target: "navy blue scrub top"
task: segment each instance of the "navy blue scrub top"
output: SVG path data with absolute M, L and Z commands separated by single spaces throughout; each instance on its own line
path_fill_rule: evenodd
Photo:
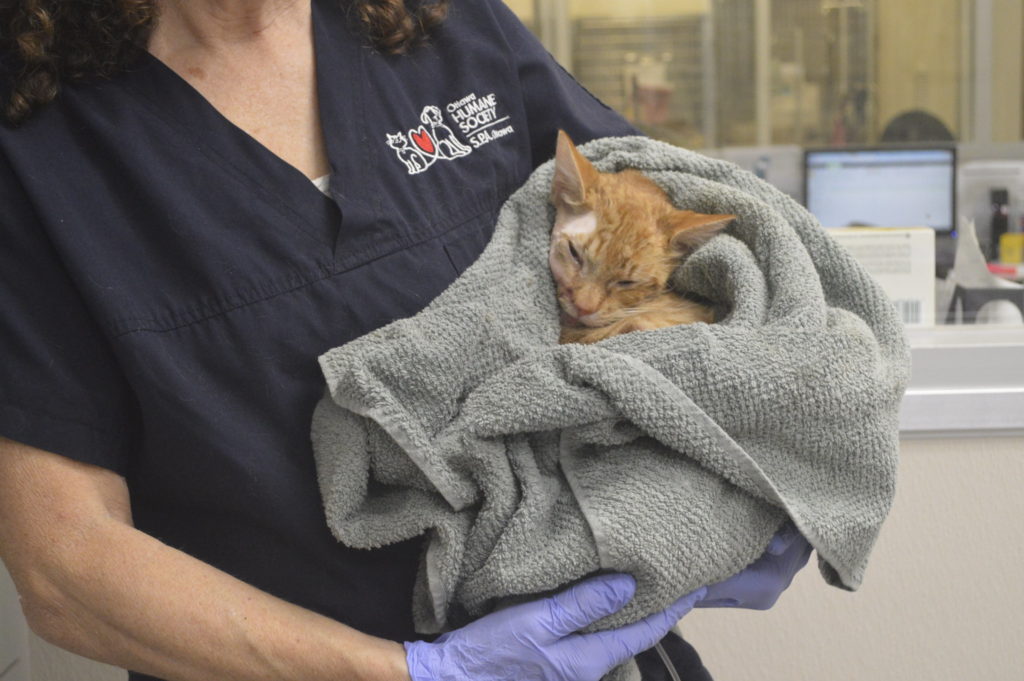
M 484 249 L 500 205 L 554 149 L 557 128 L 564 127 L 579 143 L 599 136 L 636 134 L 634 129 L 572 80 L 499 0 L 455 0 L 449 18 L 427 45 L 406 56 L 383 56 L 368 47 L 333 0 L 313 0 L 320 113 L 332 170 L 329 195 L 218 113 L 202 96 L 157 59 L 146 53 L 130 70 L 109 80 L 64 85 L 59 98 L 18 129 L 0 130 L 0 435 L 117 472 L 127 478 L 136 527 L 263 590 L 382 638 L 412 639 L 411 591 L 421 543 L 412 541 L 374 551 L 350 550 L 333 539 L 325 526 L 309 438 L 311 414 L 325 387 L 316 359 L 321 353 L 399 318 L 413 315 L 450 284 Z

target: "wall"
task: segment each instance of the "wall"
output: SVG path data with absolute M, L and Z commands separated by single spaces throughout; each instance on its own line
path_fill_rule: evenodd
M 14 585 L 2 563 L 0 563 L 0 678 L 4 681 L 29 681 L 29 659 L 27 641 L 27 629 L 21 614 L 19 600 Z
M 535 0 L 505 0 L 505 4 L 514 12 L 518 15 L 520 19 L 527 23 L 533 20 L 534 14 L 534 4 Z
M 971 47 L 962 45 L 961 22 L 961 6 L 966 0 L 903 0 L 894 3 L 877 0 L 876 9 L 878 91 L 876 125 L 879 133 L 893 116 L 910 109 L 922 108 L 938 116 L 959 139 L 970 139 L 969 121 L 961 120 L 961 98 L 972 98 L 969 81 L 970 65 L 961 63 L 962 49 Z M 993 34 L 991 38 L 992 78 L 991 128 L 993 141 L 1015 141 L 1024 136 L 1022 85 L 1024 81 L 1021 37 L 1024 32 L 1024 7 L 1019 0 L 991 0 Z
M 632 18 L 638 15 L 659 16 L 671 16 L 696 13 L 705 13 L 709 10 L 711 0 L 634 0 L 630 3 L 619 0 L 561 0 L 568 3 L 570 16 L 574 18 L 582 16 L 595 17 L 627 17 Z M 535 14 L 535 0 L 504 0 L 506 4 L 525 22 L 531 22 Z
M 571 15 L 575 17 L 581 16 L 628 17 L 633 18 L 639 15 L 654 16 L 675 16 L 696 13 L 705 13 L 709 11 L 711 0 L 632 0 L 626 3 L 619 0 L 570 0 L 569 4 Z
M 1024 437 L 982 439 L 910 440 L 903 443 L 896 503 L 875 550 L 862 589 L 852 594 L 825 585 L 814 566 L 804 571 L 770 612 L 697 610 L 682 621 L 685 636 L 698 648 L 714 678 L 727 681 L 951 681 L 956 680 L 1021 681 L 1024 660 L 1024 582 L 1020 576 L 1024 561 Z
M 1024 122 L 1022 88 L 1024 84 L 1024 53 L 1022 47 L 1024 32 L 1024 4 L 1019 0 L 996 0 L 993 9 L 994 14 L 993 59 L 993 108 L 992 115 L 993 141 L 1015 141 L 1024 137 Z
M 960 99 L 960 0 L 901 0 L 897 2 L 880 0 L 876 2 L 877 78 L 876 129 L 880 135 L 890 118 L 910 109 L 924 109 L 937 116 L 956 135 L 961 126 L 959 118 Z

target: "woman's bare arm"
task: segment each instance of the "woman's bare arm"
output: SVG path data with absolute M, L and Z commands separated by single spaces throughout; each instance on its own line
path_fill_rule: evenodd
M 409 681 L 402 645 L 368 636 L 347 626 L 264 593 L 133 528 L 128 491 L 123 478 L 113 472 L 0 438 L 0 555 L 16 583 L 29 625 L 37 634 L 59 646 L 94 659 L 174 681 L 351 680 Z

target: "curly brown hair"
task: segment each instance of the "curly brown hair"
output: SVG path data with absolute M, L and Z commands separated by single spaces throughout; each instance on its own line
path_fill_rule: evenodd
M 21 124 L 35 111 L 56 97 L 61 81 L 109 77 L 127 66 L 135 59 L 158 18 L 157 0 L 0 0 L 0 58 L 10 81 L 0 89 L 4 94 L 0 116 L 11 125 Z M 404 53 L 425 39 L 432 29 L 444 20 L 450 0 L 335 0 L 345 3 L 365 34 L 377 49 L 389 54 Z

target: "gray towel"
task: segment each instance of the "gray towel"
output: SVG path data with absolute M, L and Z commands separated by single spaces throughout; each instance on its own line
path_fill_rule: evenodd
M 882 291 L 801 205 L 734 165 L 641 137 L 598 139 L 580 148 L 602 172 L 637 167 L 662 186 L 679 208 L 739 216 L 728 229 L 690 257 L 674 274 L 673 285 L 715 301 L 719 321 L 626 334 L 592 345 L 558 345 L 558 311 L 547 255 L 553 212 L 548 203 L 553 163 L 542 165 L 503 207 L 492 239 L 478 261 L 424 310 L 326 353 L 319 359 L 330 391 L 314 413 L 312 436 L 328 523 L 336 538 L 352 547 L 375 548 L 427 533 L 427 542 L 413 602 L 416 627 L 427 634 L 458 626 L 509 599 L 545 593 L 599 570 L 628 572 L 639 582 L 635 600 L 600 625 L 617 626 L 663 608 L 682 594 L 735 573 L 760 556 L 779 525 L 789 517 L 817 551 L 826 581 L 853 591 L 861 582 L 867 559 L 893 498 L 897 460 L 897 410 L 908 376 L 909 356 L 900 321 Z

